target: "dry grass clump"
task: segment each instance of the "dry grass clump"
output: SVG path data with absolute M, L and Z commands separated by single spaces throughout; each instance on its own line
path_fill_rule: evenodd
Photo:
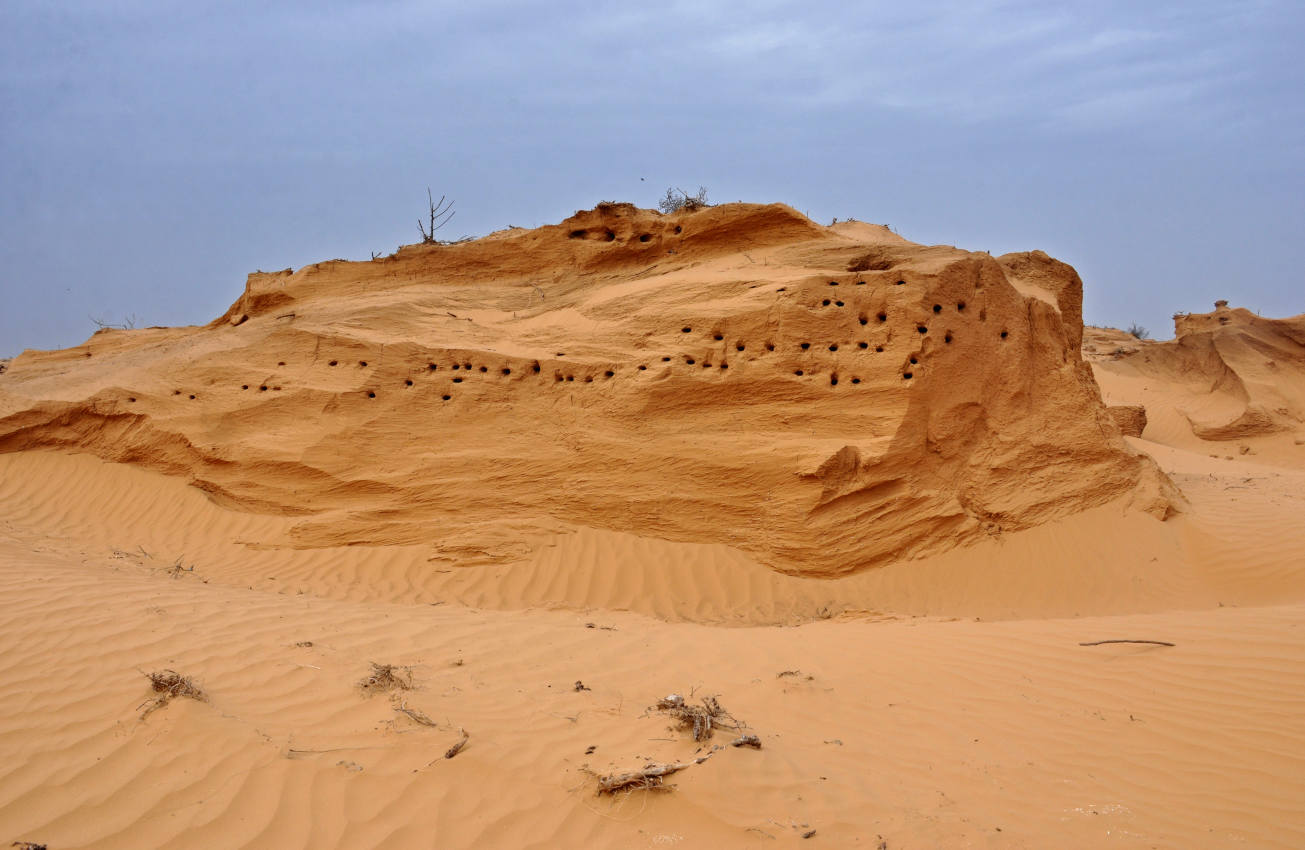
M 410 668 L 394 665 L 371 662 L 371 673 L 358 682 L 358 686 L 365 694 L 370 695 L 398 690 L 411 690 L 413 686 L 412 674 Z
M 143 673 L 150 681 L 153 692 L 158 695 L 147 702 L 141 716 L 141 720 L 153 712 L 165 706 L 174 698 L 188 698 L 203 702 L 209 701 L 207 695 L 194 681 L 191 677 L 184 676 L 171 669 Z
M 655 707 L 659 711 L 669 714 L 677 721 L 676 728 L 691 730 L 695 743 L 711 739 L 716 727 L 739 731 L 746 725 L 740 722 L 721 706 L 714 696 L 702 697 L 700 705 L 689 704 L 681 695 L 672 694 L 659 700 Z

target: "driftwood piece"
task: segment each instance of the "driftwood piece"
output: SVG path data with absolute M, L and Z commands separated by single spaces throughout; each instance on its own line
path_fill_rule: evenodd
M 1097 646 L 1107 644 L 1145 644 L 1172 647 L 1176 644 L 1166 641 L 1139 639 L 1109 639 L 1089 642 L 1080 642 L 1079 646 Z

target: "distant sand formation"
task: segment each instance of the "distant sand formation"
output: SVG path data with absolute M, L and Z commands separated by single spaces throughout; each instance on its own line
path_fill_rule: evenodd
M 1175 339 L 1163 342 L 1139 341 L 1113 329 L 1090 329 L 1085 350 L 1098 368 L 1132 381 L 1150 382 L 1166 392 L 1159 405 L 1170 408 L 1195 438 L 1207 441 L 1227 441 L 1299 433 L 1305 424 L 1305 314 L 1283 319 L 1268 319 L 1220 300 L 1212 313 L 1175 315 Z
M 1174 510 L 1175 492 L 1153 462 L 1126 445 L 1082 356 L 1081 282 L 1072 268 L 1038 251 L 1001 256 L 912 243 L 880 226 L 851 222 L 824 228 L 784 205 L 733 204 L 666 215 L 623 204 L 604 204 L 549 227 L 505 230 L 464 244 L 411 246 L 371 262 L 330 261 L 291 271 L 253 274 L 228 313 L 204 327 L 100 331 L 79 347 L 15 357 L 0 384 L 0 452 L 58 447 L 179 475 L 229 508 L 301 517 L 285 545 L 304 547 L 428 543 L 494 560 L 512 560 L 523 536 L 561 522 L 676 540 L 728 543 L 787 573 L 828 577 L 941 551 L 998 531 L 1025 528 L 1127 496 L 1135 508 L 1163 518 Z M 1302 367 L 1276 340 L 1305 338 L 1302 319 L 1271 325 L 1241 310 L 1180 319 L 1180 339 L 1167 348 L 1151 345 L 1149 367 L 1217 377 L 1228 409 L 1192 411 L 1192 428 L 1210 434 L 1272 425 L 1305 409 L 1262 370 Z M 1278 365 L 1249 369 L 1250 351 Z

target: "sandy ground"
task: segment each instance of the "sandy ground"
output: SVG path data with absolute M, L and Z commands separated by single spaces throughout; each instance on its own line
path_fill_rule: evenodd
M 1217 383 L 1202 377 L 1189 351 L 1118 344 L 1108 331 L 1089 329 L 1085 351 L 1106 402 L 1146 405 L 1148 423 L 1140 438 L 1109 437 L 1097 456 L 1149 457 L 1173 486 L 1175 513 L 1163 521 L 1139 507 L 1131 490 L 1042 516 L 1018 530 L 990 527 L 970 540 L 836 578 L 774 570 L 753 547 L 564 521 L 519 530 L 510 551 L 481 557 L 460 542 L 285 546 L 303 516 L 245 509 L 159 470 L 47 445 L 0 455 L 0 839 L 63 848 L 683 847 L 1300 848 L 1305 842 L 1305 458 L 1294 400 L 1301 396 L 1290 333 L 1257 324 L 1253 333 L 1276 346 L 1269 378 Z M 696 705 L 714 697 L 729 713 L 711 738 L 697 742 L 654 705 L 673 693 Z M 653 764 L 687 764 L 658 788 L 599 795 L 599 778 Z M 204 698 L 159 700 L 145 674 L 169 669 L 193 679 Z M 1239 353 L 1267 348 L 1218 342 L 1231 331 L 1211 319 L 1222 370 L 1249 375 Z M 362 687 L 374 664 L 397 665 L 402 687 L 380 692 Z M 730 746 L 742 734 L 756 734 L 761 749 Z
M 301 575 L 266 575 L 256 584 L 237 561 L 201 558 L 202 538 L 254 532 L 247 516 L 230 516 L 157 474 L 56 454 L 4 458 L 0 559 L 2 665 L 0 835 L 60 847 L 766 846 L 808 840 L 835 846 L 1124 847 L 1295 847 L 1305 840 L 1305 629 L 1302 625 L 1302 472 L 1161 452 L 1205 485 L 1187 492 L 1209 522 L 1186 532 L 1227 547 L 1203 566 L 1167 569 L 1142 560 L 1130 568 L 1138 585 L 1156 568 L 1209 587 L 1212 604 L 1188 609 L 1082 617 L 1008 619 L 904 614 L 846 614 L 793 626 L 724 627 L 608 609 L 545 610 L 417 602 L 384 564 L 354 557 L 354 592 Z M 690 758 L 736 736 L 724 729 L 704 748 L 649 707 L 669 693 L 713 695 L 764 742 L 760 751 L 727 747 L 673 778 L 674 791 L 598 797 L 591 774 Z M 151 692 L 141 672 L 165 668 L 192 675 L 210 697 L 203 703 L 180 699 L 139 719 Z M 412 691 L 367 697 L 356 687 L 373 661 L 411 666 Z M 1046 548 L 1044 558 L 1091 569 L 1077 549 Z M 1176 646 L 1118 644 L 1084 648 L 1080 642 L 1121 638 L 1169 641 Z M 1238 593 L 1237 572 L 1255 587 L 1248 605 L 1213 598 Z M 661 592 L 689 597 L 699 588 L 670 576 Z M 454 760 L 442 758 L 461 726 L 471 738 Z M 983 590 L 1019 606 L 1025 587 Z M 394 709 L 416 708 L 438 725 L 427 728 Z M 640 560 L 634 544 L 610 554 Z

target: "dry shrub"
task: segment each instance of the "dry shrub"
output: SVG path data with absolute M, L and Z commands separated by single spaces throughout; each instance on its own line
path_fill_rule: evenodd
M 692 705 L 679 695 L 673 694 L 657 701 L 656 709 L 672 716 L 677 721 L 676 728 L 692 731 L 694 742 L 700 742 L 711 738 L 716 728 L 723 728 L 737 731 L 745 726 L 724 709 L 714 696 L 703 697 L 700 705 Z
M 174 698 L 188 698 L 203 702 L 209 701 L 207 695 L 195 682 L 191 677 L 184 676 L 171 669 L 143 673 L 150 681 L 152 690 L 157 696 L 147 702 L 141 716 L 142 720 L 153 712 L 165 706 Z
M 659 210 L 666 214 L 682 211 L 692 212 L 711 205 L 707 202 L 707 189 L 700 186 L 697 194 L 691 195 L 681 189 L 668 188 L 665 195 L 658 203 Z
M 411 690 L 413 686 L 412 675 L 410 668 L 394 665 L 371 662 L 371 673 L 358 682 L 358 686 L 365 694 L 370 695 L 398 690 Z

